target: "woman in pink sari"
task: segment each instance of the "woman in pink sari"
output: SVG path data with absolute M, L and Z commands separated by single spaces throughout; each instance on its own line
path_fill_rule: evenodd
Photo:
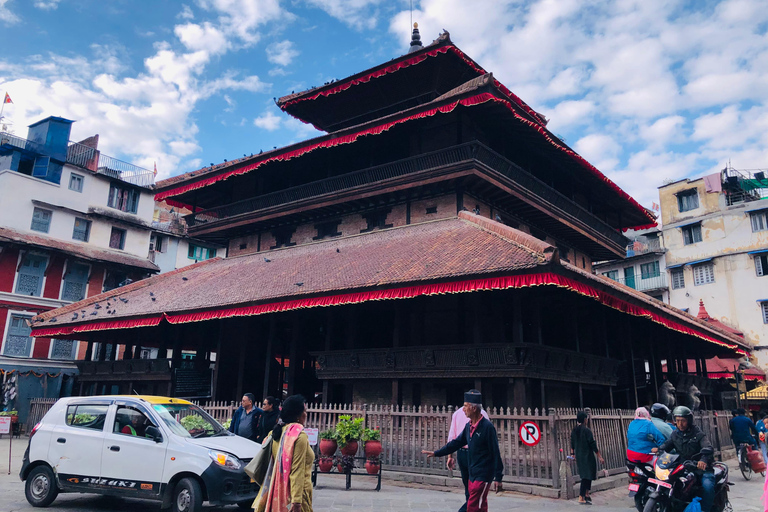
M 252 507 L 258 512 L 312 512 L 312 491 L 311 473 L 314 460 L 314 454 L 303 426 L 307 419 L 306 402 L 302 395 L 293 395 L 283 402 L 279 421 L 272 431 L 274 462 Z

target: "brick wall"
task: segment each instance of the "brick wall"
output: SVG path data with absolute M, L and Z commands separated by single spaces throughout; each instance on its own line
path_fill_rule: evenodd
M 415 224 L 427 221 L 455 217 L 457 210 L 455 193 L 424 200 L 415 201 L 411 202 L 410 215 L 411 224 Z M 427 213 L 427 211 L 433 212 L 435 213 Z

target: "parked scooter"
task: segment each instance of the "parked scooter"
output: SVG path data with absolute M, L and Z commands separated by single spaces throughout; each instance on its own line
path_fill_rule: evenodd
M 682 512 L 694 498 L 700 494 L 701 487 L 698 476 L 701 472 L 694 461 L 682 461 L 678 454 L 660 452 L 656 460 L 654 471 L 654 478 L 649 478 L 646 492 L 648 493 L 643 512 Z M 715 497 L 711 512 L 722 512 L 733 511 L 727 495 L 729 486 L 734 484 L 728 482 L 728 466 L 721 462 L 715 462 L 713 466 L 715 479 Z
M 632 461 L 627 458 L 626 465 L 629 473 L 629 496 L 634 498 L 635 506 L 638 512 L 644 512 L 644 507 L 648 497 L 647 489 L 648 485 L 648 479 L 655 477 L 654 466 L 655 456 L 653 461 L 644 463 Z

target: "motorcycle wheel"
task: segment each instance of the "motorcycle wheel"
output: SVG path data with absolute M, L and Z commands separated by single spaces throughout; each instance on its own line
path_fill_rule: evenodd
M 643 512 L 668 512 L 668 508 L 666 503 L 661 502 L 657 502 L 656 498 L 649 498 L 646 502 L 644 507 Z
M 641 494 L 639 493 L 634 496 L 634 501 L 636 510 L 639 512 L 644 512 L 645 500 L 645 493 Z

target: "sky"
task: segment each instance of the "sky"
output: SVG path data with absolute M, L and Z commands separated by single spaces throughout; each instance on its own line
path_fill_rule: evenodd
M 645 206 L 658 202 L 658 187 L 665 182 L 715 173 L 729 163 L 737 169 L 768 169 L 768 11 L 764 0 L 689 1 L 635 0 L 412 0 L 381 0 L 0 0 L 0 94 L 6 91 L 14 102 L 3 107 L 10 130 L 25 137 L 27 125 L 52 114 L 74 120 L 72 141 L 99 133 L 101 152 L 151 169 L 156 162 L 159 179 L 320 135 L 318 131 L 280 111 L 272 99 L 354 74 L 407 52 L 412 20 L 418 22 L 423 42 L 428 43 L 446 29 L 455 44 L 551 122 L 547 127 Z

